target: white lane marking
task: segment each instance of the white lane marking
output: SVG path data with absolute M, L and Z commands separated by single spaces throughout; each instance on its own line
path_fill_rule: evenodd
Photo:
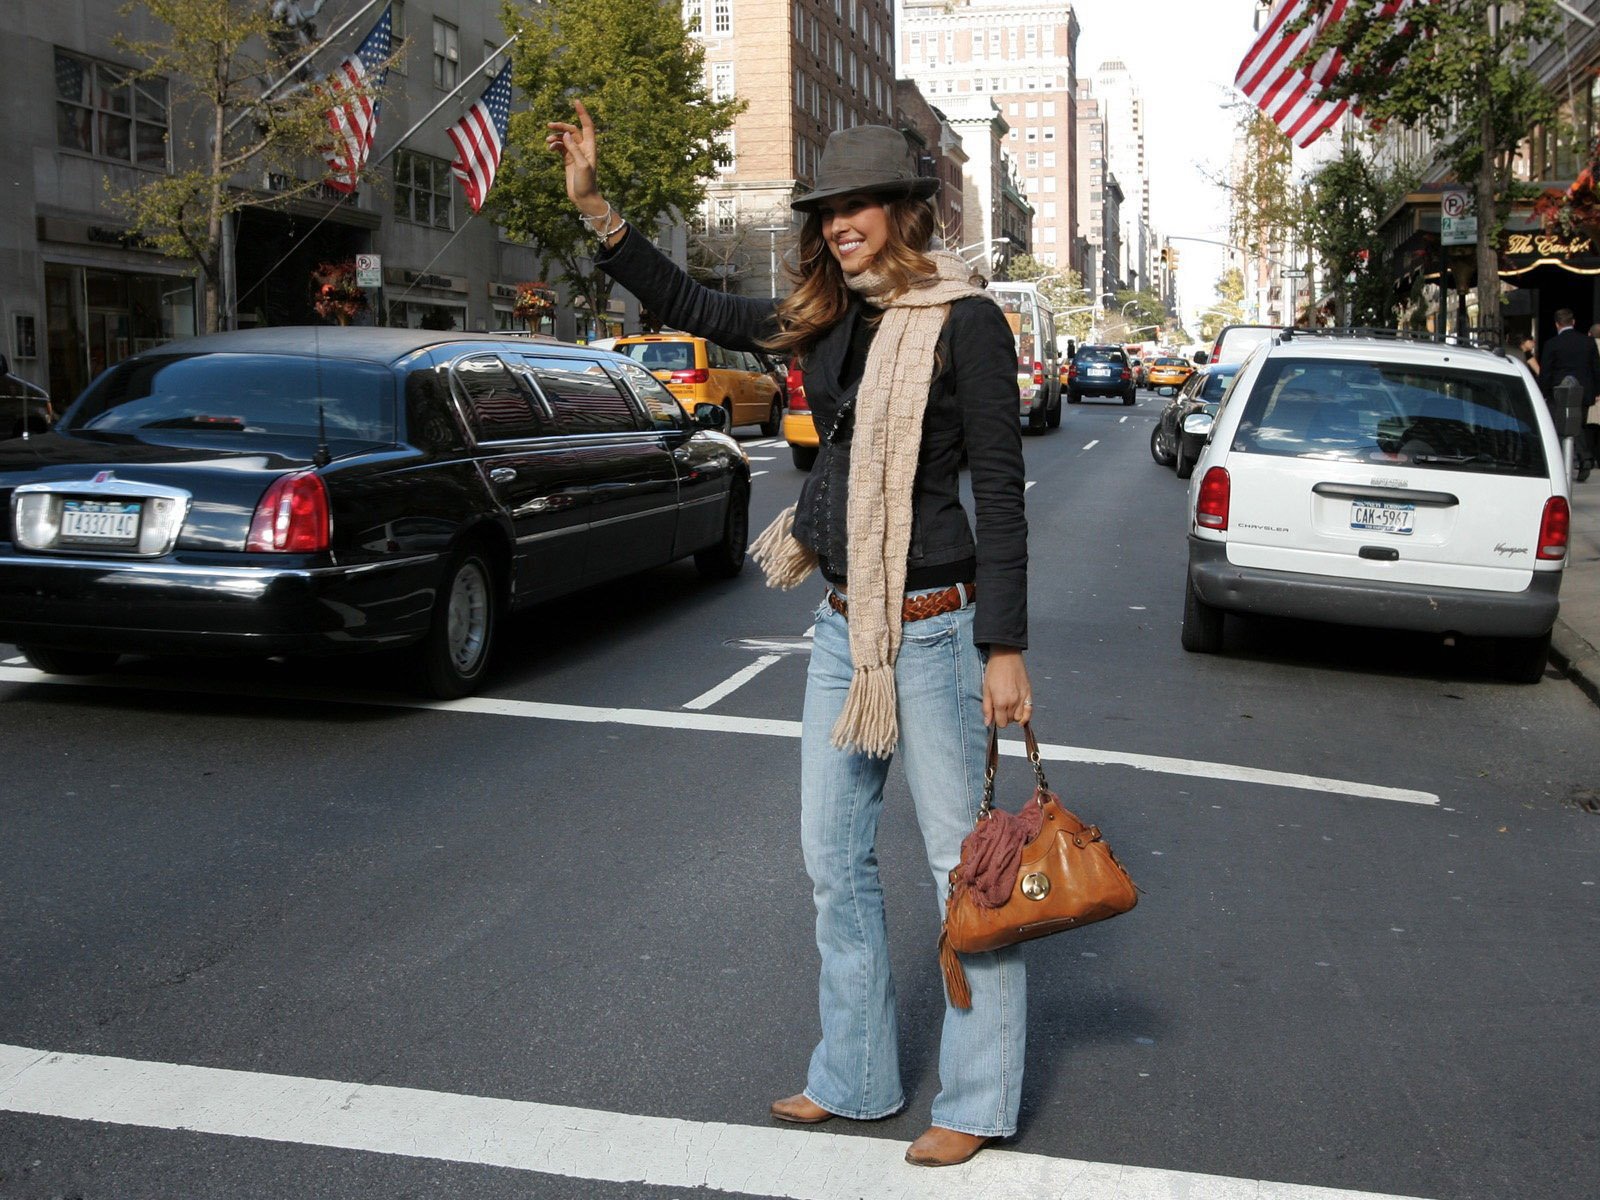
M 1081 448 L 1086 451 L 1097 445 L 1099 440 L 1097 439 L 1092 440 Z
M 1124 423 L 1129 419 L 1128 416 L 1125 415 L 1119 418 L 1119 424 Z
M 1030 480 L 1025 482 L 1025 492 L 1033 487 L 1038 482 L 1036 481 Z
M 356 692 L 333 694 L 253 684 L 250 697 L 469 713 L 519 718 L 798 738 L 802 729 L 799 721 L 658 710 L 573 705 L 483 697 L 444 701 Z M 1048 761 L 1120 766 L 1166 774 L 1213 779 L 1433 806 L 1441 804 L 1439 795 L 1429 792 L 1231 764 L 1041 743 L 1041 756 Z M 0 667 L 0 682 L 142 690 L 184 694 L 239 695 L 234 687 L 220 683 L 111 675 L 89 677 L 51 676 L 32 669 Z M 1014 757 L 1026 757 L 1023 742 L 1002 741 L 1001 752 Z
M 392 1156 L 484 1165 L 555 1176 L 802 1200 L 868 1196 L 876 1200 L 966 1200 L 973 1196 L 1046 1196 L 1066 1200 L 1398 1200 L 1406 1197 L 1061 1158 L 992 1148 L 972 1163 L 932 1172 L 905 1164 L 899 1139 L 636 1115 L 529 1101 L 92 1055 L 66 1054 L 0 1044 L 0 1110 L 77 1120 L 353 1150 Z
M 766 469 L 761 469 L 763 470 L 752 471 L 751 476 L 752 478 L 769 473 Z
M 775 663 L 783 656 L 779 654 L 768 654 L 762 656 L 726 680 L 682 706 L 687 710 L 702 710 L 710 707 L 745 684 Z
M 774 461 L 774 456 L 748 455 L 749 460 L 753 462 L 767 462 Z
M 19 656 L 3 660 L 4 665 L 11 666 L 27 665 L 27 660 L 25 656 Z

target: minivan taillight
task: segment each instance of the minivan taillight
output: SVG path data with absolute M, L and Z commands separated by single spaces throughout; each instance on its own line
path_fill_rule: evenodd
M 1044 374 L 1042 362 L 1034 361 L 1033 366 L 1033 383 L 1036 385 L 1042 385 L 1044 381 Z
M 260 552 L 310 553 L 327 550 L 330 539 L 329 505 L 326 487 L 321 477 L 313 470 L 278 477 L 267 490 L 255 510 L 247 540 L 246 550 Z
M 709 381 L 709 373 L 707 368 L 696 368 L 688 370 L 675 370 L 671 372 L 670 382 L 677 384 L 703 384 Z
M 788 396 L 788 406 L 790 411 L 809 411 L 809 406 L 805 394 L 803 370 L 797 366 L 793 366 L 788 369 L 786 380 Z
M 1226 530 L 1228 525 L 1231 486 L 1229 474 L 1223 467 L 1211 467 L 1203 478 L 1198 495 L 1196 510 L 1196 521 L 1201 527 L 1214 530 Z
M 1567 555 L 1570 525 L 1570 511 L 1568 502 L 1564 497 L 1554 496 L 1545 501 L 1538 538 L 1537 558 L 1541 560 L 1560 560 Z

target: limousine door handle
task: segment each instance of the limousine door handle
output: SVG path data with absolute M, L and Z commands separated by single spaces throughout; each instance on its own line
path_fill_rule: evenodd
M 513 482 L 516 478 L 518 473 L 515 469 L 507 467 L 496 467 L 489 472 L 489 477 L 492 482 L 503 484 Z

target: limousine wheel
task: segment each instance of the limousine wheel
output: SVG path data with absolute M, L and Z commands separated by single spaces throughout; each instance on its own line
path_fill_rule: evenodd
M 481 549 L 472 546 L 456 552 L 446 569 L 446 581 L 436 601 L 432 625 L 417 651 L 423 686 L 430 695 L 447 699 L 469 695 L 479 687 L 488 665 L 497 619 L 498 597 L 493 573 Z
M 748 509 L 749 503 L 749 484 L 736 478 L 730 487 L 729 504 L 721 540 L 713 546 L 695 553 L 695 565 L 702 575 L 708 578 L 731 578 L 739 574 L 743 567 L 749 535 Z
M 49 674 L 68 675 L 80 675 L 97 674 L 110 670 L 120 657 L 117 653 L 67 650 L 23 644 L 19 649 L 28 662 L 38 670 Z

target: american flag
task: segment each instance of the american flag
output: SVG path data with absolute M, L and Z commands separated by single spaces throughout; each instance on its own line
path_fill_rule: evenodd
M 1280 131 L 1304 149 L 1334 125 L 1352 105 L 1348 101 L 1325 98 L 1322 90 L 1348 67 L 1342 54 L 1329 48 L 1307 68 L 1294 63 L 1328 29 L 1338 24 L 1347 14 L 1351 0 L 1335 0 L 1297 31 L 1291 33 L 1287 27 L 1306 14 L 1311 0 L 1282 0 L 1236 71 L 1235 86 L 1270 118 Z M 1422 0 L 1354 0 L 1358 3 L 1370 3 L 1378 19 L 1398 18 L 1403 9 Z M 1359 105 L 1352 108 L 1360 116 Z
M 379 114 L 377 101 L 369 89 L 383 86 L 392 44 L 392 8 L 386 7 L 380 19 L 355 52 L 330 73 L 323 84 L 334 100 L 326 116 L 335 141 L 322 151 L 331 171 L 328 186 L 348 194 L 355 190 L 371 149 Z
M 507 61 L 480 98 L 447 132 L 458 151 L 451 170 L 463 185 L 471 210 L 478 212 L 494 181 L 507 135 L 511 98 L 511 64 Z

